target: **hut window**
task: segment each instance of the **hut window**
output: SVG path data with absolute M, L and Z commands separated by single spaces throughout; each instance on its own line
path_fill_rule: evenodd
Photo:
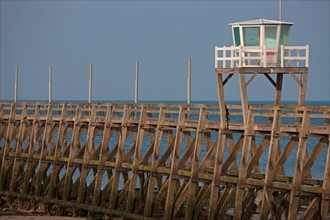
M 241 45 L 240 38 L 239 27 L 234 27 L 233 30 L 234 32 L 235 46 L 240 46 Z
M 258 27 L 244 27 L 243 30 L 244 46 L 260 46 L 260 28 Z
M 287 46 L 288 44 L 289 27 L 282 27 L 281 30 L 280 41 L 280 45 L 284 45 Z
M 265 44 L 268 49 L 275 49 L 276 47 L 276 39 L 277 33 L 276 35 L 277 29 L 276 27 L 266 27 L 265 30 Z

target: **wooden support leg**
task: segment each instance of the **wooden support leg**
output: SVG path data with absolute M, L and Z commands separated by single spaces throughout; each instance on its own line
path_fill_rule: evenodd
M 220 132 L 219 131 L 218 137 L 219 141 L 218 142 L 216 154 L 216 162 L 214 170 L 214 178 L 211 185 L 211 194 L 209 210 L 208 219 L 212 220 L 216 219 L 217 215 L 217 205 L 219 194 L 219 183 L 222 165 L 223 154 L 225 146 L 226 136 L 227 135 Z
M 139 164 L 142 159 L 141 151 L 143 146 L 142 147 L 143 140 L 145 136 L 145 131 L 143 127 L 145 122 L 146 113 L 146 109 L 144 106 L 141 110 L 139 125 L 138 130 L 137 139 L 135 148 L 135 152 L 134 156 L 132 173 L 129 191 L 128 196 L 128 201 L 127 205 L 126 210 L 130 212 L 134 209 L 134 205 L 136 190 L 136 182 L 139 175 L 141 180 L 141 174 L 137 174 Z M 140 184 L 141 189 L 141 191 L 143 187 L 143 183 Z
M 4 141 L 3 155 L 0 169 L 0 191 L 2 191 L 6 190 L 6 182 L 8 169 L 10 160 L 9 160 L 8 156 L 10 152 L 10 145 L 14 137 L 13 133 L 14 133 L 15 126 L 15 122 L 16 108 L 15 104 L 12 104 L 11 106 L 10 115 L 10 119 L 7 126 L 6 133 L 4 140 Z
M 9 191 L 14 192 L 16 191 L 17 183 L 17 181 L 19 177 L 19 172 L 21 168 L 22 161 L 19 159 L 21 155 L 22 149 L 22 143 L 24 139 L 26 128 L 26 116 L 27 114 L 26 109 L 26 105 L 23 106 L 22 114 L 22 118 L 20 124 L 17 141 L 15 149 L 15 156 L 13 165 L 13 169 L 12 174 L 10 180 Z
M 303 170 L 304 165 L 305 161 L 304 161 L 307 144 L 307 133 L 309 126 L 309 113 L 306 109 L 303 114 L 303 117 L 301 125 L 301 131 L 299 135 L 299 146 L 298 148 L 296 160 L 294 177 L 293 178 L 291 194 L 290 199 L 290 205 L 288 218 L 289 220 L 293 220 L 297 218 L 297 214 L 299 210 L 299 207 L 300 193 L 299 193 L 302 181 L 304 177 Z
M 192 167 L 191 176 L 189 182 L 189 188 L 187 206 L 185 213 L 185 218 L 186 220 L 193 219 L 194 211 L 196 204 L 196 198 L 198 187 L 199 189 L 198 183 L 196 180 L 198 176 L 198 164 L 200 156 L 202 145 L 203 134 L 202 132 L 204 128 L 204 125 L 206 117 L 205 113 L 206 109 L 202 108 L 200 110 L 198 126 L 196 135 L 196 139 L 192 161 Z
M 268 215 L 271 207 L 271 203 L 270 205 L 271 200 L 269 198 L 271 193 L 272 187 L 272 183 L 275 175 L 274 171 L 276 163 L 276 157 L 278 150 L 279 146 L 278 133 L 280 129 L 280 117 L 279 115 L 280 113 L 277 107 L 274 108 L 274 113 L 272 129 L 271 137 L 268 156 L 268 161 L 266 169 L 265 181 L 263 189 L 263 196 L 261 208 L 260 219 L 268 219 Z
M 98 170 L 96 175 L 96 179 L 94 187 L 94 191 L 93 195 L 92 204 L 96 206 L 100 205 L 101 197 L 101 189 L 102 179 L 105 172 L 104 166 L 106 159 L 106 154 L 108 151 L 108 141 L 110 137 L 111 133 L 111 129 L 112 111 L 112 106 L 107 106 L 105 122 L 103 128 L 103 132 L 101 146 L 101 150 L 100 154 Z
M 304 71 L 306 72 L 302 72 L 300 88 L 299 90 L 298 105 L 300 106 L 304 105 L 305 100 L 306 96 L 307 86 L 308 75 L 308 71 Z
M 183 132 L 182 127 L 184 122 L 185 110 L 187 109 L 181 108 L 180 109 L 180 110 L 178 122 L 176 130 L 176 134 L 175 138 L 174 147 L 171 166 L 171 172 L 169 178 L 169 183 L 166 196 L 166 200 L 164 214 L 164 219 L 168 220 L 172 219 L 173 207 L 174 203 L 175 191 L 178 178 L 178 168 L 180 155 L 180 151 L 182 140 Z
M 277 74 L 276 83 L 275 93 L 274 102 L 275 107 L 276 105 L 280 105 L 281 101 L 282 88 L 283 78 L 283 73 L 279 73 Z
M 161 107 L 158 119 L 157 128 L 154 147 L 153 151 L 152 166 L 152 170 L 150 174 L 149 183 L 147 191 L 146 205 L 145 208 L 145 216 L 149 216 L 148 217 L 152 216 L 153 211 L 154 199 L 154 188 L 157 180 L 157 176 L 155 176 L 157 170 L 159 157 L 160 148 L 163 135 L 164 132 L 162 127 L 165 119 L 165 108 Z
M 80 203 L 84 203 L 85 199 L 86 191 L 86 184 L 87 176 L 89 172 L 91 169 L 87 165 L 92 157 L 94 153 L 94 146 L 93 141 L 95 136 L 95 132 L 96 126 L 95 128 L 96 113 L 96 109 L 93 105 L 92 110 L 90 116 L 90 120 L 88 128 L 86 144 L 87 148 L 86 146 L 84 153 L 82 168 L 81 169 L 79 182 L 78 195 L 77 201 Z
M 244 135 L 244 140 L 242 154 L 241 163 L 238 180 L 237 187 L 235 202 L 235 210 L 234 219 L 241 219 L 244 213 L 243 212 L 245 208 L 244 206 L 243 208 L 243 200 L 245 192 L 244 184 L 246 180 L 248 167 L 249 163 L 249 157 L 251 153 L 251 147 L 253 138 L 252 133 L 251 127 L 253 122 L 253 119 L 252 110 L 250 110 L 248 116 L 249 114 L 248 120 L 246 125 L 246 129 Z
M 125 106 L 123 115 L 122 120 L 122 125 L 121 132 L 119 140 L 119 145 L 117 150 L 117 154 L 115 171 L 113 175 L 112 190 L 111 189 L 110 202 L 110 209 L 115 210 L 117 207 L 118 187 L 119 183 L 120 176 L 122 169 L 122 161 L 124 157 L 124 149 L 125 143 L 127 136 L 128 130 L 127 123 L 129 115 L 129 111 L 128 106 Z
M 330 136 L 329 134 L 328 141 L 328 149 L 324 177 L 322 189 L 321 212 L 321 219 L 324 220 L 329 219 L 330 217 Z
M 243 118 L 245 126 L 247 124 L 248 112 L 248 102 L 247 89 L 245 79 L 245 73 L 243 72 L 239 72 L 239 76 L 240 92 L 242 104 Z

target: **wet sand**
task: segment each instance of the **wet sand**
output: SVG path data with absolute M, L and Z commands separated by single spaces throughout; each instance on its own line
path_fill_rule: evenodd
M 25 216 L 13 215 L 11 216 L 0 216 L 0 220 L 86 220 L 86 218 L 81 218 L 67 217 L 49 216 Z
M 77 217 L 68 217 L 43 215 L 39 215 L 36 213 L 25 212 L 11 211 L 0 210 L 0 220 L 87 220 L 87 218 Z

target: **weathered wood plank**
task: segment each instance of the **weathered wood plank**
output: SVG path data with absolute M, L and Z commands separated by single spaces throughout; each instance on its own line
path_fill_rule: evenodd
M 263 219 L 268 219 L 269 212 L 271 208 L 272 204 L 269 204 L 273 201 L 269 199 L 267 199 L 271 196 L 273 184 L 272 185 L 276 173 L 274 173 L 275 168 L 276 164 L 276 158 L 279 146 L 279 133 L 278 135 L 280 124 L 280 110 L 276 107 L 274 111 L 272 130 L 269 148 L 267 163 L 265 178 L 263 189 L 262 204 L 261 203 L 260 218 Z
M 166 201 L 164 213 L 164 219 L 168 219 L 168 220 L 172 218 L 174 202 L 176 183 L 178 179 L 178 170 L 180 154 L 180 147 L 181 149 L 183 131 L 182 128 L 184 124 L 184 120 L 186 108 L 180 108 L 180 111 L 178 119 L 178 123 L 176 129 L 176 134 L 175 138 L 173 154 L 172 157 L 171 170 L 169 178 L 169 183 L 166 197 Z
M 189 189 L 187 197 L 187 206 L 185 212 L 185 218 L 186 220 L 193 219 L 194 212 L 196 204 L 196 196 L 198 192 L 198 183 L 197 179 L 198 175 L 198 165 L 200 157 L 202 146 L 203 133 L 205 122 L 206 117 L 205 112 L 206 108 L 201 108 L 200 111 L 199 115 L 198 128 L 196 132 L 196 139 L 192 161 L 191 176 L 189 182 Z
M 99 156 L 99 165 L 97 169 L 97 172 L 95 176 L 94 192 L 93 193 L 92 204 L 98 207 L 101 203 L 101 187 L 103 176 L 106 171 L 104 165 L 105 167 L 105 162 L 107 158 L 107 154 L 109 150 L 109 145 L 108 141 L 111 135 L 111 130 L 112 110 L 112 106 L 108 105 L 109 106 L 106 106 L 105 118 L 105 122 L 103 127 L 103 131 L 101 144 Z
M 243 145 L 241 162 L 240 167 L 238 179 L 235 201 L 235 209 L 234 218 L 237 219 L 241 219 L 243 216 L 245 207 L 243 207 L 243 201 L 245 190 L 244 186 L 243 186 L 246 181 L 248 165 L 249 165 L 249 156 L 251 153 L 251 149 L 252 141 L 253 137 L 252 130 L 253 119 L 252 110 L 250 110 L 245 120 L 246 129 L 244 133 L 244 140 Z
M 10 114 L 8 123 L 6 131 L 7 132 L 4 141 L 3 154 L 0 172 L 0 191 L 5 190 L 6 186 L 6 180 L 9 167 L 9 163 L 11 162 L 9 158 L 10 148 L 11 142 L 13 141 L 14 135 L 15 125 L 16 109 L 16 105 L 14 104 L 13 103 L 10 107 Z
M 163 137 L 164 131 L 162 128 L 165 118 L 165 108 L 161 107 L 159 113 L 157 126 L 154 145 L 152 159 L 151 170 L 148 187 L 147 192 L 146 204 L 145 209 L 145 216 L 150 217 L 152 216 L 154 201 L 154 190 L 155 184 L 157 179 L 155 175 L 157 172 L 159 156 L 160 149 L 161 143 Z
M 23 105 L 22 116 L 22 118 L 20 122 L 20 126 L 17 140 L 15 148 L 15 155 L 12 173 L 11 175 L 10 182 L 9 191 L 15 192 L 17 190 L 17 186 L 18 180 L 20 176 L 19 174 L 21 169 L 22 169 L 22 165 L 24 165 L 23 161 L 20 160 L 20 157 L 23 150 L 22 148 L 22 144 L 24 140 L 25 132 L 27 128 L 26 116 L 27 114 L 27 109 L 26 105 Z
M 295 170 L 293 178 L 292 187 L 290 198 L 289 211 L 288 218 L 289 220 L 298 218 L 297 217 L 297 216 L 299 209 L 300 192 L 299 192 L 301 187 L 301 183 L 304 177 L 303 171 L 305 155 L 307 148 L 306 150 L 307 144 L 307 134 L 306 132 L 309 126 L 309 111 L 304 110 L 301 126 L 301 131 L 299 135 L 299 147 L 297 151 L 296 161 L 295 166 Z
M 135 200 L 136 194 L 136 183 L 137 179 L 139 176 L 139 162 L 141 161 L 142 157 L 141 150 L 142 152 L 142 146 L 143 140 L 145 136 L 145 132 L 144 127 L 146 118 L 146 114 L 147 110 L 146 107 L 142 107 L 141 109 L 139 123 L 137 136 L 137 140 L 135 143 L 135 150 L 132 170 L 132 174 L 130 184 L 128 196 L 126 210 L 131 213 L 134 209 Z M 139 186 L 142 188 L 143 186 L 144 185 Z
M 328 142 L 328 149 L 327 153 L 326 164 L 323 181 L 322 190 L 321 211 L 320 209 L 320 211 L 321 219 L 324 220 L 328 218 L 329 218 L 330 214 L 330 135 L 329 133 Z
M 122 126 L 119 140 L 119 144 L 117 152 L 115 172 L 114 171 L 113 177 L 111 193 L 110 198 L 110 209 L 116 209 L 117 205 L 118 187 L 120 175 L 122 171 L 122 162 L 125 155 L 124 152 L 125 141 L 126 141 L 128 129 L 127 124 L 129 115 L 129 111 L 128 106 L 125 106 L 124 109 L 122 120 Z

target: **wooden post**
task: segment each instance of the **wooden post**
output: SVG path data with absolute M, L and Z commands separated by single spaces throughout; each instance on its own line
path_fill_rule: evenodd
M 277 73 L 276 84 L 275 95 L 274 99 L 274 103 L 275 107 L 276 105 L 280 105 L 281 101 L 282 87 L 283 77 L 283 73 Z
M 208 219 L 217 219 L 217 209 L 219 194 L 219 185 L 222 168 L 223 159 L 224 147 L 225 149 L 226 134 L 220 131 L 219 131 L 218 135 L 218 139 L 216 151 L 216 161 L 214 169 L 214 177 L 211 186 L 210 203 L 209 208 Z
M 47 197 L 52 200 L 55 196 L 55 191 L 57 184 L 58 174 L 60 170 L 60 166 L 58 162 L 60 157 L 60 154 L 64 137 L 65 125 L 65 121 L 67 116 L 66 113 L 66 104 L 63 104 L 61 111 L 61 114 L 57 132 L 58 134 L 54 151 L 53 161 L 52 162 L 53 168 L 50 174 L 49 173 L 50 177 L 49 188 L 47 192 Z
M 9 165 L 9 164 L 11 161 L 9 157 L 10 149 L 10 144 L 14 138 L 13 135 L 15 128 L 16 106 L 15 103 L 11 105 L 10 114 L 10 119 L 7 126 L 6 133 L 4 139 L 4 145 L 2 148 L 3 154 L 2 152 L 3 157 L 1 162 L 0 177 L 0 191 L 1 191 L 5 190 L 6 184 L 6 176 L 8 171 Z
M 27 122 L 26 118 L 27 112 L 27 108 L 26 104 L 23 105 L 22 114 L 22 120 L 21 118 L 18 134 L 18 139 L 16 145 L 15 157 L 14 160 L 11 180 L 10 182 L 9 191 L 15 192 L 17 187 L 18 180 L 20 168 L 22 165 L 23 161 L 19 159 L 23 150 L 22 149 L 22 144 L 24 140 L 25 133 L 27 128 Z
M 147 110 L 145 106 L 142 106 L 141 110 L 139 123 L 138 127 L 137 138 L 134 151 L 135 151 L 132 170 L 132 175 L 130 185 L 126 210 L 129 212 L 133 212 L 134 207 L 136 188 L 137 177 L 139 176 L 138 169 L 139 164 L 142 158 L 141 152 L 143 145 L 143 139 L 145 135 L 144 125 L 145 125 L 146 116 L 146 112 Z
M 187 110 L 180 106 L 180 110 L 176 129 L 176 133 L 174 145 L 173 155 L 171 163 L 171 170 L 169 178 L 169 184 L 166 197 L 166 201 L 164 213 L 164 219 L 168 220 L 172 219 L 173 210 L 175 194 L 176 186 L 178 178 L 178 168 L 180 156 L 180 150 L 182 142 L 183 130 L 182 128 L 184 124 L 185 112 Z
M 89 89 L 88 102 L 91 103 L 92 99 L 92 64 L 90 64 L 89 75 Z
M 139 67 L 139 63 L 137 60 L 135 67 L 136 67 L 135 72 L 135 103 L 139 102 L 138 101 L 138 81 Z
M 49 163 L 46 159 L 47 153 L 50 153 L 51 150 L 47 151 L 47 146 L 51 145 L 51 141 L 52 123 L 52 106 L 50 103 L 47 107 L 47 113 L 45 126 L 42 143 L 42 147 L 40 152 L 39 165 L 39 171 L 37 175 L 37 183 L 41 183 L 42 180 L 46 174 L 46 170 Z M 42 189 L 42 185 L 41 184 L 37 184 L 36 186 L 35 193 L 36 196 L 41 196 Z
M 228 127 L 225 103 L 224 89 L 223 80 L 223 75 L 221 72 L 220 74 L 216 74 L 218 94 L 218 99 L 220 114 L 220 118 L 221 130 L 219 130 L 218 137 L 218 143 L 216 153 L 216 160 L 214 170 L 214 178 L 211 185 L 211 194 L 209 210 L 208 218 L 211 219 L 216 219 L 217 215 L 217 208 L 219 193 L 219 187 L 220 177 L 222 170 L 223 156 L 225 145 L 227 134 L 224 132 Z
M 124 149 L 126 140 L 128 133 L 128 126 L 127 126 L 129 115 L 129 106 L 125 105 L 121 125 L 121 131 L 118 142 L 117 155 L 116 159 L 116 163 L 113 176 L 112 189 L 111 188 L 110 202 L 109 207 L 110 205 L 110 209 L 116 209 L 117 205 L 118 195 L 118 187 L 119 183 L 120 175 L 122 171 L 122 162 L 124 158 L 125 151 Z
M 187 198 L 187 206 L 185 212 L 185 220 L 193 219 L 194 209 L 195 209 L 196 197 L 198 189 L 198 184 L 196 180 L 198 177 L 197 168 L 198 170 L 198 162 L 200 158 L 200 156 L 202 145 L 203 133 L 206 117 L 205 113 L 206 109 L 205 108 L 201 108 L 199 114 L 199 118 L 198 125 L 196 133 L 196 140 L 195 142 L 193 156 L 191 162 L 191 175 L 189 181 L 189 186 Z
M 290 220 L 297 219 L 297 215 L 299 210 L 299 206 L 300 196 L 299 192 L 301 189 L 301 185 L 303 178 L 304 180 L 305 174 L 303 173 L 303 169 L 305 162 L 305 158 L 307 150 L 307 144 L 309 124 L 310 122 L 309 116 L 309 112 L 308 110 L 304 110 L 301 125 L 301 129 L 299 135 L 299 145 L 296 156 L 295 167 L 294 176 L 293 176 L 291 193 L 290 197 L 289 212 L 288 219 Z
M 187 103 L 190 104 L 191 100 L 191 59 L 189 56 L 188 63 L 188 68 L 187 83 Z
M 224 88 L 223 79 L 223 75 L 224 74 L 220 73 L 216 75 L 218 94 L 218 99 L 220 114 L 220 121 L 222 129 L 227 127 L 227 118 L 226 114 L 225 99 Z
M 81 109 L 80 105 L 76 110 L 75 117 L 75 122 L 73 126 L 72 136 L 72 140 L 70 144 L 70 149 L 67 166 L 66 172 L 64 180 L 64 186 L 62 199 L 65 200 L 69 200 L 70 202 L 70 195 L 72 184 L 72 176 L 76 168 L 74 165 L 74 157 L 77 152 L 79 149 L 79 135 L 81 123 Z
M 239 70 L 239 78 L 240 90 L 241 100 L 243 115 L 244 125 L 248 124 L 247 123 L 248 111 L 248 102 L 247 89 L 245 79 L 245 72 L 241 70 Z
M 82 203 L 84 203 L 86 195 L 87 181 L 87 177 L 91 167 L 87 166 L 87 165 L 92 158 L 94 154 L 94 143 L 93 143 L 95 135 L 96 125 L 96 106 L 93 105 L 89 110 L 90 110 L 89 117 L 89 122 L 86 140 L 86 144 L 84 150 L 84 154 L 82 164 L 83 162 L 80 172 L 78 191 L 77 202 Z M 72 141 L 75 142 L 74 138 Z
M 329 134 L 328 141 L 328 148 L 326 161 L 325 165 L 326 164 L 323 181 L 322 192 L 321 208 L 320 215 L 322 220 L 324 220 L 329 218 L 330 206 L 330 136 Z
M 104 169 L 106 160 L 107 158 L 107 153 L 109 146 L 108 140 L 109 140 L 111 133 L 111 128 L 112 112 L 112 108 L 111 104 L 106 106 L 106 111 L 105 122 L 103 128 L 103 133 L 102 137 L 100 154 L 99 161 L 99 166 L 97 172 L 95 176 L 95 182 L 93 196 L 92 202 L 94 206 L 99 206 L 101 202 L 101 190 L 102 178 L 106 170 Z
M 303 72 L 302 71 L 301 82 L 300 88 L 299 90 L 298 105 L 300 106 L 304 105 L 306 95 L 307 85 L 308 74 L 308 70 Z
M 34 152 L 39 150 L 34 148 L 37 143 L 38 139 L 39 123 L 40 111 L 40 107 L 39 105 L 35 105 L 34 109 L 34 113 L 32 125 L 31 137 L 29 141 L 28 156 L 26 163 L 27 169 L 24 173 L 23 188 L 22 193 L 29 194 L 29 189 L 30 185 L 29 182 L 33 175 L 34 175 L 34 171 L 36 167 L 34 166 L 36 163 L 33 159 Z
M 146 203 L 145 208 L 145 216 L 149 217 L 152 216 L 153 208 L 153 204 L 154 190 L 155 184 L 157 177 L 155 174 L 157 172 L 159 157 L 161 142 L 163 137 L 164 129 L 163 131 L 163 126 L 165 118 L 165 107 L 161 106 L 159 113 L 156 131 L 156 135 L 154 144 L 154 148 L 152 158 L 151 170 L 150 175 L 149 183 L 147 191 Z
M 263 189 L 263 197 L 260 214 L 260 218 L 263 219 L 268 219 L 268 216 L 271 204 L 270 203 L 272 200 L 268 198 L 271 197 L 271 191 L 273 180 L 276 174 L 275 172 L 276 160 L 277 159 L 276 155 L 278 151 L 279 146 L 279 142 L 280 120 L 280 112 L 277 105 L 276 107 L 275 105 L 274 110 L 273 124 L 272 126 L 271 137 L 268 155 L 266 171 L 264 184 Z
M 246 118 L 244 124 L 245 125 L 244 138 L 240 168 L 239 172 L 238 181 L 236 186 L 236 190 L 235 207 L 234 219 L 242 219 L 243 214 L 244 210 L 243 199 L 244 199 L 245 189 L 244 185 L 246 181 L 248 167 L 249 161 L 249 157 L 251 153 L 251 148 L 253 137 L 253 131 L 252 127 L 254 122 L 253 119 L 253 114 L 252 110 L 249 110 L 248 116 L 250 117 Z
M 48 73 L 48 102 L 52 102 L 52 68 L 53 67 L 49 66 Z
M 14 90 L 14 102 L 17 102 L 18 90 L 18 68 L 16 68 L 15 71 L 15 75 Z

